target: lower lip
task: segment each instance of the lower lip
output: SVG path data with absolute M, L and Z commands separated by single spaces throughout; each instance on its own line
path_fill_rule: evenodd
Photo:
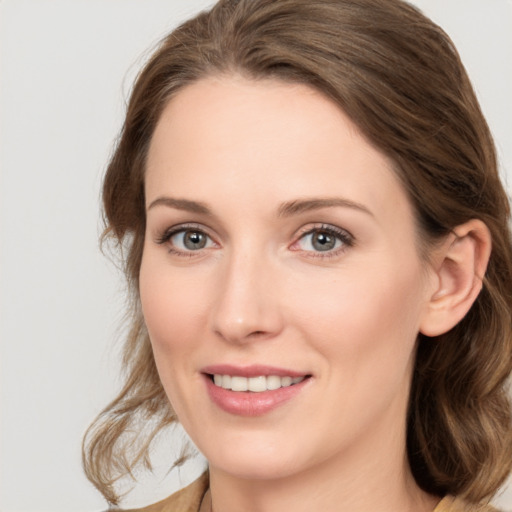
M 220 387 L 215 385 L 209 375 L 205 375 L 207 389 L 211 400 L 220 408 L 226 412 L 236 415 L 250 417 L 263 415 L 272 411 L 290 400 L 300 394 L 311 378 L 306 378 L 298 384 L 267 391 L 259 392 L 237 392 Z

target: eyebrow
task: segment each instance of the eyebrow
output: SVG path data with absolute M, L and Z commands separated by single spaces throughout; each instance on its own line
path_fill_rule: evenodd
M 306 212 L 324 208 L 341 207 L 354 209 L 360 211 L 373 217 L 373 213 L 368 208 L 361 204 L 344 198 L 309 198 L 311 199 L 294 200 L 281 204 L 278 209 L 278 217 L 288 217 Z M 148 211 L 157 206 L 164 206 L 180 210 L 211 216 L 212 212 L 205 203 L 185 199 L 162 196 L 151 202 L 147 209 Z
M 278 208 L 278 215 L 281 217 L 286 217 L 310 211 L 324 208 L 339 207 L 349 208 L 358 210 L 373 217 L 373 213 L 365 206 L 359 203 L 343 198 L 312 198 L 310 199 L 296 200 L 284 203 Z
M 185 199 L 174 198 L 163 196 L 158 198 L 151 202 L 147 209 L 148 211 L 153 208 L 157 206 L 165 206 L 194 213 L 202 214 L 207 215 L 211 215 L 211 210 L 203 203 L 189 200 Z

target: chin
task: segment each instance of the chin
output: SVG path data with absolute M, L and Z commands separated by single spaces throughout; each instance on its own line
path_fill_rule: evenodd
M 256 480 L 281 479 L 296 473 L 301 464 L 298 459 L 296 446 L 292 453 L 284 448 L 283 444 L 278 442 L 269 443 L 262 440 L 258 442 L 254 436 L 248 436 L 252 440 L 241 443 L 226 442 L 216 444 L 203 452 L 211 467 L 238 478 Z

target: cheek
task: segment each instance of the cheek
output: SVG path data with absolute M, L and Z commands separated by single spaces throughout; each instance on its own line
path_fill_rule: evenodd
M 186 273 L 172 270 L 164 256 L 147 251 L 144 255 L 142 261 L 139 282 L 140 296 L 143 315 L 149 335 L 156 365 L 163 386 L 170 402 L 180 421 L 193 415 L 194 398 L 187 395 L 190 385 L 189 380 L 191 375 L 197 378 L 197 373 L 192 355 L 203 338 L 199 327 L 204 324 L 205 315 L 208 309 L 204 301 L 205 294 L 198 288 L 198 281 L 189 278 Z
M 421 283 L 415 270 L 393 272 L 393 268 L 387 268 L 386 272 L 374 271 L 358 272 L 354 270 L 331 286 L 318 288 L 296 308 L 302 312 L 302 327 L 316 351 L 326 363 L 321 367 L 327 376 L 327 387 L 326 396 L 332 396 L 337 407 L 329 421 L 340 431 L 354 431 L 354 435 L 366 425 L 376 424 L 373 418 L 392 410 L 398 419 L 403 416 L 407 401 L 414 358 L 421 304 Z M 337 411 L 354 411 L 348 415 Z
M 421 268 L 413 261 L 402 264 L 387 264 L 383 257 L 378 264 L 354 266 L 348 271 L 327 282 L 303 283 L 302 287 L 308 290 L 307 294 L 296 292 L 288 294 L 295 311 L 295 317 L 311 340 L 315 340 L 316 347 L 331 360 L 344 365 L 351 374 L 361 371 L 362 366 L 373 370 L 393 366 L 406 366 L 415 347 L 422 307 L 423 286 Z
M 139 281 L 141 304 L 144 317 L 156 358 L 159 354 L 193 348 L 193 339 L 197 339 L 195 326 L 200 326 L 208 309 L 205 300 L 204 290 L 199 289 L 197 280 L 187 274 L 178 270 L 173 272 L 165 262 L 165 258 L 158 254 L 156 256 L 148 252 L 143 257 Z

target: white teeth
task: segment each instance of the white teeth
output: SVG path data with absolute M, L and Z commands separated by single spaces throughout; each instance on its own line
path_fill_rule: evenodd
M 266 390 L 267 388 L 266 377 L 264 376 L 260 376 L 258 377 L 252 377 L 247 379 L 248 381 L 248 390 L 254 392 L 261 392 Z
M 231 389 L 231 376 L 229 375 L 222 375 L 222 379 L 221 386 L 226 389 Z
M 215 374 L 213 377 L 214 384 L 228 390 L 243 392 L 243 391 L 260 392 L 278 389 L 282 387 L 287 387 L 302 382 L 306 377 L 293 377 L 287 376 L 283 377 L 271 375 L 272 376 L 259 376 L 247 378 L 242 376 L 236 376 Z
M 297 383 L 301 381 L 303 379 L 301 378 L 295 378 L 296 380 L 296 382 L 293 381 L 295 380 L 291 377 L 283 377 L 281 380 L 281 385 L 284 387 L 289 386 L 293 383 Z
M 279 389 L 281 386 L 281 378 L 278 376 L 268 376 L 266 380 L 267 382 L 267 389 L 272 390 Z
M 244 377 L 238 376 L 232 376 L 231 379 L 231 389 L 234 391 L 247 391 L 248 389 L 248 379 Z

